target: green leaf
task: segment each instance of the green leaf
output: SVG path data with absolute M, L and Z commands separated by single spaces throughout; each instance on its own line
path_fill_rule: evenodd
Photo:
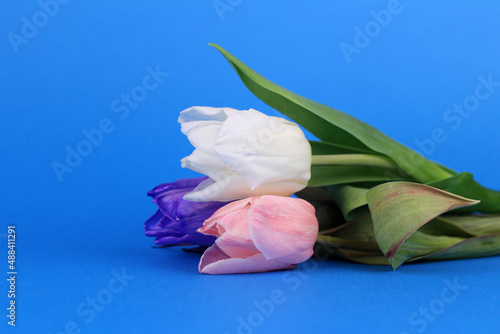
M 427 260 L 442 260 L 459 259 L 480 257 L 500 255 L 500 234 L 496 234 L 494 235 L 490 235 L 471 238 L 462 241 L 451 246 L 424 257 L 423 258 Z M 414 260 L 420 259 L 418 257 Z
M 469 208 L 460 209 L 460 212 L 471 212 L 494 213 L 500 213 L 500 191 L 497 191 L 485 188 L 475 181 L 472 174 L 465 172 L 449 178 L 429 183 L 427 185 L 460 195 L 480 199 L 481 203 L 476 206 Z
M 295 194 L 296 195 L 300 198 L 301 198 L 310 202 L 320 202 L 333 203 L 335 202 L 328 188 L 329 187 L 312 187 L 308 186 L 303 189 Z
M 442 236 L 428 235 L 430 234 L 423 233 L 418 230 L 411 234 L 399 248 L 396 255 L 392 261 L 391 264 L 395 269 L 405 262 L 422 258 L 431 254 L 450 247 L 458 243 L 466 240 L 465 238 Z
M 380 251 L 377 243 L 375 242 L 352 240 L 329 236 L 323 235 L 318 235 L 317 242 L 330 245 L 331 246 L 337 246 L 337 248 L 342 248 L 361 251 L 375 252 Z
M 335 204 L 327 203 L 315 203 L 315 214 L 317 218 L 319 226 L 319 234 L 324 232 L 333 230 L 346 223 L 339 209 Z
M 469 258 L 485 256 L 491 256 L 500 254 L 500 229 L 498 217 L 481 218 L 466 216 L 454 216 L 450 218 L 449 214 L 446 219 L 439 217 L 428 223 L 410 236 L 403 244 L 398 251 L 398 255 L 401 259 L 409 262 L 423 259 L 426 260 L 445 260 Z M 498 231 L 494 234 L 475 236 L 455 224 L 460 221 L 464 227 L 470 227 L 470 230 L 478 231 L 477 226 L 483 223 L 488 227 L 481 232 Z M 486 219 L 486 221 L 476 222 L 479 220 Z M 449 222 L 448 220 L 454 220 L 454 223 Z
M 322 235 L 318 237 L 317 242 L 318 248 L 329 254 L 333 257 L 340 257 L 352 261 L 365 264 L 385 265 L 389 265 L 388 261 L 380 250 L 376 240 L 370 215 L 367 215 L 336 228 L 330 235 Z
M 415 152 L 409 148 L 401 144 L 369 125 L 343 112 L 300 96 L 285 89 L 275 84 L 258 74 L 221 47 L 214 44 L 210 44 L 219 50 L 234 68 L 247 88 L 266 104 L 279 111 L 301 125 L 323 141 L 343 147 L 350 147 L 365 151 L 377 153 L 391 158 L 405 171 L 419 181 L 425 183 L 451 177 L 453 174 Z
M 476 235 L 468 231 L 456 224 L 447 219 L 442 218 L 447 215 L 442 215 L 437 217 L 424 225 L 418 230 L 421 232 L 429 235 L 440 236 L 447 236 L 461 238 L 466 238 L 475 237 Z
M 349 222 L 343 225 L 333 233 L 329 234 L 331 236 L 344 239 L 357 241 L 364 242 L 376 243 L 377 242 L 374 231 L 372 220 L 369 214 Z M 378 245 L 372 250 L 380 251 L 380 247 Z
M 296 194 L 298 197 L 308 201 L 315 207 L 315 214 L 318 220 L 319 226 L 319 233 L 332 230 L 346 223 L 341 211 L 335 203 L 327 187 L 307 187 Z
M 363 264 L 376 265 L 390 265 L 388 261 L 381 252 L 369 252 L 346 249 L 338 248 L 336 249 L 332 249 L 331 252 L 335 255 L 344 259 Z
M 329 187 L 335 201 L 339 207 L 343 214 L 345 219 L 348 221 L 355 219 L 369 213 L 368 206 L 367 207 L 368 202 L 366 196 L 369 189 L 354 186 L 350 185 L 337 185 Z
M 312 149 L 312 155 L 321 155 L 344 154 L 351 154 L 360 153 L 371 154 L 374 152 L 370 150 L 363 150 L 355 147 L 351 147 L 343 146 L 331 143 L 315 141 L 309 141 Z
M 453 209 L 477 204 L 479 202 L 469 199 L 422 184 L 407 182 L 388 182 L 375 187 L 368 191 L 367 195 L 368 203 L 372 217 L 375 236 L 382 251 L 393 267 L 395 269 L 412 256 L 406 252 L 398 253 L 401 246 L 412 234 L 425 224 L 440 215 Z
M 476 236 L 484 236 L 496 234 L 500 234 L 500 215 L 484 215 L 471 214 L 467 215 L 445 215 L 441 218 L 446 221 Z

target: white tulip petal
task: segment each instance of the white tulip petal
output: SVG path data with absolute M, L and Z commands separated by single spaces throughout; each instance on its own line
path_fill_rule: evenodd
M 204 181 L 194 190 L 183 197 L 188 201 L 229 201 L 254 196 L 268 195 L 289 196 L 305 187 L 310 178 L 311 148 L 303 133 L 296 124 L 277 117 L 270 117 L 255 110 L 241 111 L 230 108 L 193 107 L 182 111 L 179 117 L 181 129 L 196 149 L 191 155 L 182 159 L 182 166 L 209 176 L 211 178 Z
M 305 187 L 310 178 L 311 156 L 311 147 L 300 128 L 295 124 L 281 118 L 267 116 L 250 108 L 250 111 L 243 111 L 231 114 L 223 124 L 217 138 L 214 150 L 221 160 L 239 174 L 253 190 L 267 183 L 285 180 L 291 180 L 301 184 Z
M 205 191 L 205 189 L 210 187 L 215 184 L 215 181 L 209 178 L 201 182 L 193 191 L 186 193 L 183 197 L 183 199 L 194 202 L 218 201 L 213 199 L 210 195 L 213 195 L 213 193 L 209 191 Z
M 219 108 L 198 106 L 194 106 L 181 111 L 178 122 L 182 124 L 189 122 L 196 121 L 218 121 L 222 122 L 226 120 L 229 115 L 235 112 L 238 112 L 238 110 L 231 108 Z
M 195 107 L 192 107 L 181 111 L 178 121 L 181 125 L 181 132 L 186 135 L 193 146 L 208 152 L 213 152 L 213 146 L 219 133 L 221 126 L 228 116 L 239 111 L 231 108 Z
M 186 135 L 191 144 L 196 148 L 203 150 L 207 152 L 213 153 L 213 147 L 216 143 L 216 139 L 219 133 L 223 123 L 219 121 L 194 121 L 181 124 L 181 132 Z
M 182 168 L 188 168 L 192 170 L 208 176 L 214 180 L 221 180 L 225 179 L 230 176 L 237 174 L 223 163 L 218 156 L 199 149 L 195 149 L 191 155 L 186 157 L 181 160 L 181 164 Z
M 223 201 L 225 202 L 248 197 L 253 196 L 274 195 L 287 197 L 301 190 L 305 187 L 304 184 L 291 180 L 285 180 L 276 182 L 266 183 L 252 190 L 240 175 L 234 175 L 217 182 L 211 179 L 208 179 L 199 184 L 193 191 L 184 195 L 184 199 L 195 202 L 214 201 Z

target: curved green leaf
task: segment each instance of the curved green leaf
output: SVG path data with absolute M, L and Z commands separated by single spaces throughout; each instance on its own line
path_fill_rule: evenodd
M 467 239 L 457 243 L 445 249 L 440 250 L 432 254 L 422 257 L 423 259 L 430 260 L 441 260 L 460 259 L 491 256 L 500 255 L 500 234 L 496 234 L 494 235 L 481 236 Z M 419 257 L 414 260 L 420 259 Z
M 325 244 L 329 244 L 331 246 L 335 245 L 340 248 L 363 251 L 374 252 L 380 251 L 377 242 L 364 241 L 345 239 L 337 237 L 322 235 L 318 235 L 317 242 Z
M 484 236 L 496 234 L 500 234 L 500 215 L 484 215 L 470 214 L 468 215 L 444 215 L 442 219 L 476 236 Z
M 469 208 L 460 209 L 461 212 L 471 212 L 494 213 L 500 213 L 500 191 L 497 191 L 485 188 L 475 181 L 471 173 L 464 172 L 449 178 L 429 183 L 428 185 L 456 194 L 479 199 L 481 202 L 476 206 Z
M 375 152 L 390 157 L 405 171 L 419 181 L 425 183 L 447 178 L 454 174 L 442 168 L 437 164 L 425 158 L 409 148 L 392 139 L 375 128 L 343 112 L 300 96 L 275 84 L 258 74 L 228 52 L 219 46 L 210 44 L 219 50 L 233 67 L 249 90 L 265 103 L 289 117 L 301 125 L 323 141 L 344 147 L 353 147 L 361 150 Z
M 357 187 L 350 185 L 338 185 L 330 187 L 332 195 L 347 221 L 352 220 L 369 213 L 367 205 L 368 204 L 367 200 L 366 195 L 369 189 Z
M 394 269 L 395 269 L 405 262 L 423 258 L 431 254 L 450 247 L 467 239 L 463 238 L 446 236 L 436 236 L 423 233 L 418 230 L 411 234 L 399 248 L 391 263 Z
M 385 265 L 389 265 L 388 261 L 380 250 L 375 238 L 373 227 L 370 215 L 367 215 L 345 224 L 339 227 L 332 233 L 327 236 L 319 236 L 317 242 L 322 248 L 327 250 L 332 255 L 356 262 L 366 264 Z
M 456 224 L 447 219 L 442 218 L 447 215 L 442 215 L 435 218 L 421 227 L 419 230 L 421 232 L 429 235 L 440 236 L 446 236 L 462 238 L 466 238 L 475 237 L 476 235 Z
M 363 264 L 376 265 L 390 265 L 388 261 L 381 252 L 369 252 L 361 251 L 346 249 L 339 248 L 333 251 L 336 255 L 347 260 Z
M 440 215 L 453 209 L 477 204 L 479 202 L 469 199 L 422 184 L 407 182 L 388 182 L 375 187 L 368 191 L 367 195 L 368 203 L 372 217 L 375 236 L 380 247 L 394 269 L 398 267 L 410 257 L 406 252 L 398 253 L 401 246 L 413 233 L 425 224 Z

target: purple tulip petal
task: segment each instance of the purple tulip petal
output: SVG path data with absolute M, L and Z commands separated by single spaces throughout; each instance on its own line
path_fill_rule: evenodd
M 167 217 L 162 214 L 159 209 L 145 224 L 145 235 L 147 236 L 156 237 L 156 240 L 168 236 L 181 237 L 185 234 L 179 232 L 177 226 L 177 222 L 171 220 Z
M 213 213 L 223 206 L 227 204 L 223 202 L 193 202 L 185 200 L 181 198 L 178 205 L 177 214 L 178 219 L 183 221 L 185 223 L 179 225 L 179 230 L 185 233 L 197 233 L 197 229 L 201 227 L 204 221 L 212 216 Z
M 213 244 L 215 240 L 215 237 L 209 236 L 205 236 L 200 234 L 199 236 L 187 234 L 179 237 L 173 236 L 166 236 L 156 239 L 155 242 L 156 245 L 165 245 L 188 244 L 194 244 L 202 246 L 209 246 Z
M 158 186 L 153 189 L 146 194 L 151 197 L 155 197 L 160 194 L 171 189 L 185 189 L 196 188 L 197 185 L 209 177 L 204 176 L 206 177 L 180 179 L 170 183 L 165 183 Z
M 189 179 L 181 179 L 171 183 L 165 183 L 158 186 L 148 192 L 148 196 L 153 197 L 153 202 L 157 204 L 159 210 L 145 222 L 145 236 L 156 237 L 155 243 L 158 245 L 193 244 L 204 246 L 209 246 L 213 244 L 216 238 L 196 232 L 197 229 L 201 227 L 204 221 L 209 218 L 212 214 L 226 203 L 220 202 L 190 202 L 182 198 L 186 193 L 192 191 L 198 184 L 207 179 L 207 177 Z
M 153 197 L 153 202 L 155 202 L 163 213 L 172 220 L 176 220 L 179 201 L 186 193 L 192 191 L 196 186 L 208 177 L 199 177 L 201 178 L 186 179 L 182 179 L 169 183 L 162 184 L 156 187 L 147 193 L 148 196 Z

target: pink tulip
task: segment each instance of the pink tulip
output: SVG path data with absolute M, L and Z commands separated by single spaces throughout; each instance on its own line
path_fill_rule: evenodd
M 307 260 L 313 255 L 313 248 L 318 232 L 318 223 L 313 206 L 303 199 L 268 195 L 260 197 L 252 197 L 229 203 L 218 210 L 196 231 L 217 237 L 215 243 L 204 252 L 199 264 L 199 273 L 214 274 L 222 274 L 260 272 L 293 268 L 297 264 Z

